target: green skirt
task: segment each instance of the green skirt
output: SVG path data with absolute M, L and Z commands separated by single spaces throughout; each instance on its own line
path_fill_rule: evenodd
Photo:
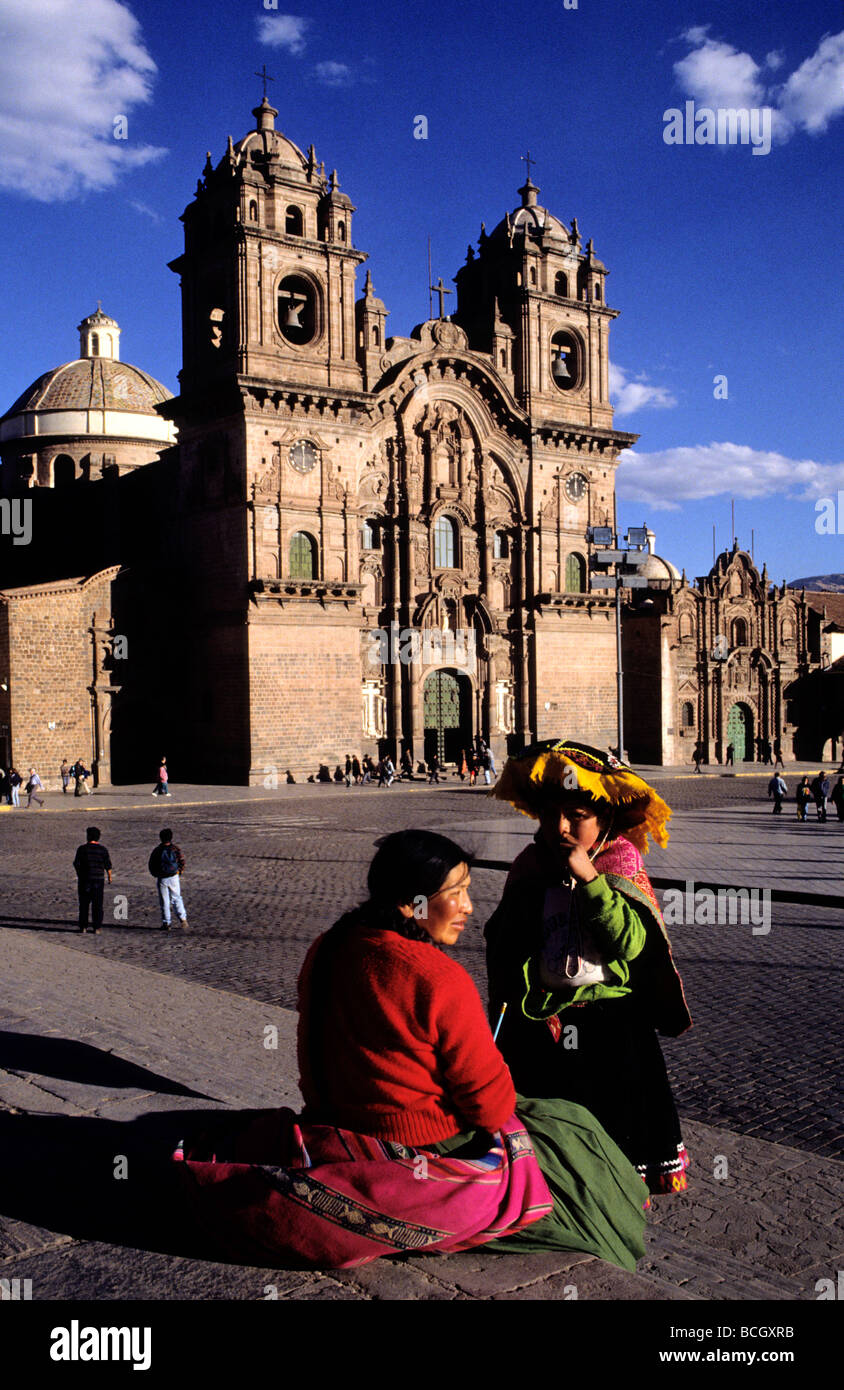
M 496 1251 L 517 1253 L 564 1250 L 586 1252 L 632 1272 L 644 1252 L 643 1236 L 647 1188 L 623 1153 L 586 1108 L 560 1099 L 531 1099 L 518 1096 L 515 1110 L 531 1137 L 538 1163 L 554 1200 L 552 1212 L 521 1231 L 490 1243 Z M 476 1141 L 474 1135 L 465 1133 L 431 1147 L 441 1154 L 458 1152 Z

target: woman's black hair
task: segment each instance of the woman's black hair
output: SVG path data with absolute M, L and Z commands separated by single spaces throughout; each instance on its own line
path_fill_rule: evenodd
M 398 904 L 412 903 L 419 897 L 429 898 L 439 891 L 451 871 L 461 863 L 471 864 L 472 856 L 449 838 L 431 831 L 410 829 L 389 834 L 380 842 L 368 872 L 367 881 L 369 900 L 358 911 L 373 924 L 394 930 L 413 939 L 430 939 L 424 929 L 413 919 L 407 919 L 398 910 Z

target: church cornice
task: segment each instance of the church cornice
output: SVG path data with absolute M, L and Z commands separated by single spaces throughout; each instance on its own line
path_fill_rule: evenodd
M 640 439 L 640 435 L 592 426 L 568 425 L 553 425 L 548 423 L 535 427 L 534 435 L 543 446 L 580 452 L 594 452 L 605 453 L 609 450 L 619 452 L 634 445 Z

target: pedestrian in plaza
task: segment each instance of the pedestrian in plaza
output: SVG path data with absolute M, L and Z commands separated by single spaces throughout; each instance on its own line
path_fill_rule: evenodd
M 162 930 L 169 931 L 171 926 L 171 909 L 175 909 L 178 925 L 184 929 L 188 926 L 181 890 L 180 877 L 185 867 L 185 860 L 181 849 L 173 843 L 173 837 L 171 828 L 165 828 L 160 831 L 159 838 L 160 843 L 153 849 L 148 862 L 149 872 L 156 878 L 161 917 Z
M 492 762 L 491 751 L 486 747 L 481 755 L 481 765 L 485 784 L 490 786 L 491 778 Z
M 27 810 L 31 805 L 34 799 L 42 809 L 44 806 L 44 800 L 37 795 L 38 791 L 43 789 L 43 784 L 38 774 L 34 768 L 29 768 L 29 778 L 25 788 L 28 797 L 27 804 Z
M 413 763 L 412 756 L 409 749 L 405 748 L 401 757 L 401 778 L 412 781 L 414 780 Z
M 774 755 L 774 765 L 782 767 L 784 770 L 784 763 L 782 753 L 782 746 L 781 741 L 779 738 L 774 741 L 773 747 Z
M 771 779 L 768 786 L 768 792 L 769 798 L 773 797 L 774 801 L 773 814 L 779 816 L 782 812 L 782 806 L 783 800 L 787 794 L 787 786 L 783 778 L 778 772 Z
M 819 822 L 827 822 L 827 801 L 830 791 L 830 781 L 823 771 L 820 771 L 811 784 L 811 792 L 816 806 L 817 818 Z
M 469 782 L 470 786 L 475 786 L 478 770 L 478 761 L 477 756 L 474 751 L 470 749 L 467 755 L 467 765 L 469 777 Z
M 62 762 L 59 770 L 63 794 L 67 794 L 71 779 L 71 768 L 65 756 Z
M 20 788 L 23 780 L 20 774 L 13 765 L 9 772 L 10 804 L 14 807 L 20 807 Z
M 169 773 L 166 757 L 162 757 L 159 764 L 156 784 L 152 794 L 155 796 L 170 796 L 169 783 Z
M 701 774 L 701 763 L 703 759 L 703 746 L 701 742 L 697 742 L 695 745 L 692 757 L 692 761 L 694 762 L 694 770 L 696 774 Z
M 763 747 L 764 751 L 764 759 L 765 765 L 773 765 L 772 750 L 772 745 L 770 739 L 765 739 Z
M 88 928 L 89 908 L 92 934 L 99 934 L 103 920 L 103 902 L 105 878 L 112 883 L 112 864 L 108 850 L 100 841 L 101 830 L 95 826 L 86 828 L 86 843 L 77 849 L 73 865 L 76 873 L 79 905 L 78 932 L 84 934 Z
M 798 786 L 796 793 L 797 815 L 799 821 L 804 822 L 807 820 L 807 812 L 809 804 L 812 802 L 813 798 L 808 776 L 804 776 Z
M 357 755 L 354 755 L 352 759 L 352 774 L 355 786 L 360 786 L 363 780 L 362 767 L 360 759 Z
M 71 773 L 74 779 L 74 796 L 79 797 L 91 794 L 91 790 L 89 785 L 90 771 L 86 766 L 83 759 L 79 758 L 71 769 Z
M 11 799 L 9 777 L 8 771 L 0 767 L 0 801 L 4 799 L 7 805 L 11 805 Z
M 726 766 L 734 766 L 734 743 L 728 743 L 726 750 Z
M 575 740 L 542 742 L 509 759 L 492 794 L 540 822 L 534 843 L 520 854 L 510 870 L 501 903 L 486 927 L 491 1022 L 501 1021 L 498 1043 L 521 1095 L 560 1097 L 588 1108 L 625 1153 L 653 1193 L 685 1191 L 688 1160 L 656 1030 L 675 1038 L 692 1024 L 657 901 L 641 861 L 650 837 L 664 848 L 670 809 L 654 790 L 622 762 Z
M 295 785 L 295 779 L 290 769 L 287 769 L 285 774 L 286 784 L 289 785 Z
M 344 780 L 347 787 L 350 787 L 352 783 L 352 779 L 353 767 L 351 755 L 347 754 L 345 759 Z
M 837 780 L 830 793 L 830 799 L 835 807 L 839 822 L 844 821 L 844 775 L 839 774 Z
M 433 752 L 428 762 L 428 784 L 432 783 L 439 784 L 439 774 L 441 766 L 437 752 Z

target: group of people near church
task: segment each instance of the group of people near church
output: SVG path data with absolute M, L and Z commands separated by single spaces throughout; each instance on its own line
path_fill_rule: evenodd
M 427 778 L 428 782 L 437 784 L 448 775 L 448 768 L 434 751 L 428 760 L 420 759 L 416 764 L 409 750 L 405 748 L 400 757 L 398 770 L 389 753 L 378 759 L 366 755 L 346 754 L 345 765 L 336 764 L 333 776 L 327 764 L 320 764 L 317 773 L 308 777 L 307 782 L 335 783 L 353 786 L 373 785 L 390 787 L 396 781 L 414 781 Z M 474 786 L 480 774 L 488 787 L 496 773 L 494 754 L 480 735 L 475 741 L 475 748 L 461 749 L 451 768 L 454 776 Z M 286 784 L 295 784 L 295 779 L 290 770 L 286 770 Z
M 512 865 L 499 906 L 486 925 L 490 1016 L 466 970 L 449 953 L 472 924 L 471 852 L 431 830 L 400 830 L 381 840 L 368 871 L 366 899 L 311 945 L 299 979 L 298 1052 L 303 1111 L 250 1112 L 247 1120 L 221 1115 L 209 1130 L 179 1142 L 173 1155 L 181 1191 L 199 1224 L 229 1259 L 335 1268 L 359 1265 L 382 1255 L 463 1250 L 493 1241 L 496 1251 L 582 1250 L 632 1270 L 641 1256 L 648 1194 L 684 1192 L 688 1160 L 656 1030 L 677 1037 L 691 1022 L 658 906 L 642 861 L 651 840 L 666 845 L 669 807 L 648 784 L 615 758 L 575 741 L 549 741 L 509 759 L 492 794 L 537 821 L 536 837 Z
M 827 822 L 827 811 L 829 801 L 835 807 L 838 822 L 844 822 L 844 773 L 839 773 L 834 786 L 827 774 L 822 770 L 810 781 L 808 774 L 803 776 L 796 789 L 795 798 L 798 821 L 804 822 L 808 821 L 808 812 L 811 805 L 815 804 L 817 821 L 823 823 Z M 774 798 L 774 814 L 781 813 L 782 802 L 787 795 L 787 786 L 781 775 L 777 774 L 769 784 L 769 795 Z
M 29 769 L 28 778 L 25 784 L 23 777 L 16 767 L 11 766 L 7 769 L 0 768 L 0 801 L 5 801 L 6 805 L 16 808 L 21 808 L 20 796 L 22 790 L 27 796 L 26 809 L 32 806 L 33 800 L 39 807 L 44 808 L 44 798 L 38 794 L 43 791 L 43 783 L 34 766 Z

